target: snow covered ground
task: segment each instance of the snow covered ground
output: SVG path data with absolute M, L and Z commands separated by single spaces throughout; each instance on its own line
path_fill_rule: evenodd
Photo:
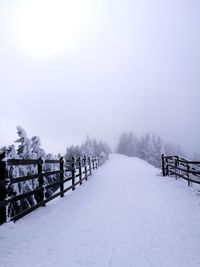
M 0 267 L 81 267 L 128 267 L 151 266 L 159 267 L 166 266 L 170 267 L 181 266 L 200 266 L 200 194 L 187 188 L 186 184 L 169 177 L 162 177 L 159 170 L 136 158 L 129 158 L 119 155 L 113 155 L 108 162 L 95 172 L 93 176 L 81 186 L 61 199 L 59 198 L 49 203 L 45 208 L 41 208 L 15 223 L 9 223 L 0 227 Z

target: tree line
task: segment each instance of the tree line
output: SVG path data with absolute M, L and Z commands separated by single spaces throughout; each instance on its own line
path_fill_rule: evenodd
M 38 135 L 31 138 L 29 138 L 25 130 L 21 126 L 17 126 L 17 131 L 18 139 L 14 142 L 19 145 L 17 147 L 13 144 L 7 147 L 5 146 L 0 149 L 0 153 L 5 152 L 6 158 L 4 159 L 37 159 L 41 158 L 44 160 L 56 160 L 61 158 L 60 153 L 53 155 L 52 153 L 48 153 L 42 148 L 41 141 Z M 106 156 L 110 152 L 110 148 L 107 143 L 102 141 L 98 141 L 94 138 L 92 139 L 88 136 L 81 146 L 71 146 L 66 148 L 66 152 L 63 159 L 71 160 L 72 156 L 78 157 L 81 156 L 89 156 L 93 157 L 98 156 Z M 14 184 L 8 186 L 8 196 L 13 196 L 26 193 L 35 189 L 39 187 L 38 179 L 34 179 L 26 181 Z M 37 165 L 17 165 L 15 166 L 7 166 L 7 170 L 9 178 L 14 178 L 31 175 L 37 174 Z M 17 213 L 31 207 L 37 203 L 37 195 L 32 195 L 28 197 L 10 204 L 8 210 L 8 215 L 11 217 Z M 59 171 L 59 164 L 43 163 L 43 171 L 48 172 Z M 55 174 L 45 177 L 44 178 L 44 185 L 59 181 L 59 174 Z M 48 197 L 52 195 L 58 187 L 52 186 L 51 188 L 45 189 L 45 196 Z M 66 171 L 64 175 L 70 175 L 70 171 Z M 69 169 L 66 161 L 64 166 Z
M 125 155 L 131 157 L 138 157 L 146 161 L 150 164 L 156 167 L 160 168 L 161 166 L 161 155 L 162 153 L 168 155 L 176 155 L 185 156 L 184 152 L 182 150 L 179 145 L 174 145 L 170 143 L 164 143 L 160 137 L 154 134 L 150 135 L 148 132 L 140 137 L 136 136 L 134 133 L 130 132 L 129 133 L 125 132 L 123 133 L 122 133 L 119 139 L 116 151 L 117 153 Z

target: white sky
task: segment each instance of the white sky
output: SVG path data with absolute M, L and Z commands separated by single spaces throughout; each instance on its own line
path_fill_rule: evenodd
M 166 140 L 180 144 L 184 149 L 200 151 L 200 128 L 199 124 L 200 104 L 200 2 L 196 0 L 170 0 L 166 1 L 152 0 L 122 0 L 83 1 L 76 0 L 76 8 L 73 1 L 51 0 L 48 5 L 46 0 L 34 1 L 10 0 L 0 0 L 0 112 L 1 116 L 0 131 L 0 146 L 12 144 L 16 137 L 16 126 L 20 125 L 26 129 L 29 136 L 37 135 L 41 137 L 43 147 L 50 152 L 59 152 L 63 153 L 68 145 L 81 143 L 87 134 L 104 139 L 114 144 L 123 130 L 131 130 L 138 134 L 148 131 L 157 133 Z

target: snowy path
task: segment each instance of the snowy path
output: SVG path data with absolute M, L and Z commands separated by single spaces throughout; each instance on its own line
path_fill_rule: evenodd
M 41 208 L 14 224 L 10 223 L 0 227 L 0 267 L 81 267 L 113 267 L 166 266 L 171 267 L 200 266 L 200 195 L 190 190 L 180 182 L 173 179 L 159 176 L 159 170 L 138 159 L 114 155 L 106 164 L 96 171 L 91 178 L 71 194 L 62 199 L 58 198 L 50 203 L 45 208 Z

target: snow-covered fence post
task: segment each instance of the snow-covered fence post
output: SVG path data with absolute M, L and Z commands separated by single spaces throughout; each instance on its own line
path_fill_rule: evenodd
M 2 160 L 5 158 L 5 152 L 1 154 L 0 155 L 0 202 L 6 200 L 7 193 L 6 184 L 4 183 L 6 179 L 6 162 Z M 6 217 L 6 206 L 2 205 L 1 207 L 0 205 L 0 224 L 1 224 L 5 223 L 7 218 Z M 2 185 L 1 183 L 2 181 Z
M 82 182 L 82 160 L 80 156 L 79 159 L 79 163 L 78 161 L 79 165 L 78 164 L 79 167 L 79 183 L 81 186 Z
M 179 156 L 175 156 L 175 173 L 176 181 L 179 176 L 180 170 L 179 172 L 178 166 L 179 168 Z
M 88 157 L 89 169 L 89 175 L 93 174 L 92 173 L 91 159 L 92 158 Z
M 75 157 L 72 157 L 72 162 L 71 166 L 72 170 L 71 169 L 72 175 L 72 190 L 75 190 Z
M 98 169 L 98 164 L 97 157 L 95 157 L 95 161 L 96 169 Z
M 83 156 L 82 158 L 82 162 L 81 160 L 82 163 L 82 167 L 86 166 L 85 165 L 85 161 Z
M 95 170 L 95 161 L 93 157 L 92 160 L 93 170 Z
M 60 191 L 61 195 L 59 196 L 64 197 L 64 192 L 63 194 L 64 188 L 64 180 L 63 182 L 64 178 L 64 166 L 63 157 L 61 157 L 60 160 Z
M 187 161 L 187 176 L 188 182 L 188 186 L 190 186 L 190 177 L 189 173 L 190 171 L 190 167 Z
M 169 169 L 168 162 L 168 158 L 165 158 L 166 165 L 166 169 L 165 176 L 169 176 Z
M 42 174 L 43 170 L 43 162 L 42 158 L 39 158 L 38 161 L 37 165 L 38 171 L 38 178 L 40 179 L 38 179 L 40 191 L 38 193 L 39 201 L 37 202 L 42 202 L 44 199 L 44 178 Z M 45 207 L 45 204 L 44 205 Z
M 84 160 L 85 172 L 85 180 L 87 180 L 87 175 L 88 177 L 87 172 L 87 158 L 88 157 L 84 156 Z
M 165 163 L 164 154 L 162 154 L 162 172 L 163 176 L 166 176 L 165 169 Z

